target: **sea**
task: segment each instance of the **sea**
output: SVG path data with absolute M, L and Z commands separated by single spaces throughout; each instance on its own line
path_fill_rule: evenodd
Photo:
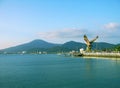
M 77 57 L 60 55 L 52 54 L 43 54 L 39 55 L 31 54 L 26 54 L 22 55 L 16 54 L 1 54 L 0 57 L 0 88 L 120 88 L 120 59 L 114 58 L 100 58 L 84 57 Z

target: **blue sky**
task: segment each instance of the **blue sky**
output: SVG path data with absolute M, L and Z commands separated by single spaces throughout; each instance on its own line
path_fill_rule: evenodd
M 104 42 L 115 43 L 120 43 L 120 14 L 120 0 L 0 0 L 0 49 L 8 47 L 17 45 L 34 40 L 35 39 L 40 39 L 55 43 L 62 43 L 73 40 L 73 41 L 84 42 L 83 37 L 84 33 L 85 34 L 91 39 L 95 37 L 97 34 L 100 38 L 96 41 L 99 42 Z

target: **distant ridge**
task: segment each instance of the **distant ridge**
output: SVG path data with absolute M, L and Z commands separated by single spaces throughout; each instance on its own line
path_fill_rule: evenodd
M 1 51 L 9 52 L 13 52 L 11 53 L 16 52 L 27 51 L 32 49 L 39 48 L 39 49 L 42 48 L 47 49 L 52 47 L 59 46 L 59 44 L 57 44 L 49 43 L 43 40 L 37 39 L 35 40 L 34 40 L 30 42 L 16 46 L 4 49 Z
M 93 44 L 93 49 L 97 49 L 100 50 L 110 48 L 112 48 L 117 45 L 109 43 L 103 42 L 96 42 L 94 43 Z
M 78 42 L 72 41 L 70 41 L 65 43 L 61 46 L 64 47 L 69 48 L 71 50 L 79 50 L 81 48 L 85 48 L 87 46 L 85 45 L 87 44 Z
M 16 46 L 0 50 L 0 54 L 1 52 L 16 53 L 24 51 L 29 52 L 29 53 L 39 51 L 43 51 L 51 53 L 54 52 L 54 53 L 59 52 L 67 52 L 73 50 L 77 50 L 77 52 L 80 48 L 84 48 L 84 49 L 86 48 L 86 44 L 84 43 L 83 43 L 72 41 L 67 42 L 63 44 L 56 44 L 47 42 L 43 40 L 37 39 L 35 40 L 34 40 L 30 42 L 26 43 Z M 94 43 L 93 44 L 93 49 L 101 50 L 114 47 L 117 45 L 113 44 L 112 44 L 104 42 L 96 42 Z

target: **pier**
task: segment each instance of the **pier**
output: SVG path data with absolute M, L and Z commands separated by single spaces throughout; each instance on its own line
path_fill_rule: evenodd
M 112 53 L 104 52 L 92 52 L 94 53 L 91 52 L 89 53 L 82 53 L 84 54 L 81 56 L 85 56 L 89 57 L 87 56 L 92 57 L 108 57 L 111 58 L 109 57 L 114 58 L 120 58 L 120 53 L 116 53 L 110 52 Z

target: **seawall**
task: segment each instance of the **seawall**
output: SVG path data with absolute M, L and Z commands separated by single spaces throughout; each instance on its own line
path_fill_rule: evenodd
M 83 56 L 85 56 L 89 57 L 87 56 L 92 57 L 109 57 L 116 58 L 120 58 L 120 53 L 112 53 L 100 52 L 95 52 L 93 53 L 83 53 Z

